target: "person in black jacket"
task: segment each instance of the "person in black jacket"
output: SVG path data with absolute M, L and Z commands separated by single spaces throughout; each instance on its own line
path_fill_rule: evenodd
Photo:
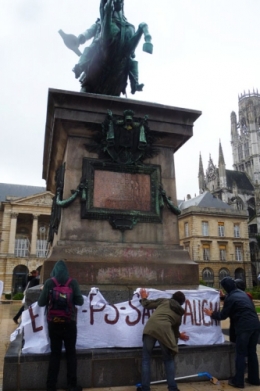
M 28 282 L 24 292 L 24 297 L 22 301 L 23 305 L 22 306 L 14 317 L 13 320 L 16 324 L 19 324 L 18 320 L 21 316 L 23 311 L 24 311 L 25 307 L 24 307 L 26 291 L 30 288 L 39 285 L 39 278 L 40 278 L 38 270 L 32 270 L 32 271 L 30 274 L 32 275 L 28 277 Z
M 235 279 L 234 282 L 235 280 L 236 287 L 242 291 L 244 291 L 247 296 L 253 301 L 253 297 L 252 296 L 249 292 L 245 292 L 246 287 L 245 282 L 241 279 Z M 229 337 L 230 342 L 236 343 L 236 336 L 235 329 L 232 318 L 230 318 Z M 220 300 L 223 301 L 224 301 L 227 295 L 220 291 Z
M 245 357 L 248 357 L 248 377 L 247 382 L 253 385 L 260 385 L 259 378 L 259 367 L 256 349 L 260 330 L 260 323 L 253 302 L 244 292 L 237 288 L 235 281 L 230 277 L 225 277 L 220 283 L 227 293 L 222 310 L 220 311 L 213 311 L 209 309 L 205 309 L 204 312 L 213 319 L 221 321 L 229 317 L 234 326 L 236 337 L 236 360 L 235 364 L 236 370 L 235 376 L 229 379 L 228 384 L 237 388 L 244 388 Z
M 76 324 L 77 310 L 76 305 L 81 306 L 84 302 L 78 283 L 75 279 L 70 279 L 67 267 L 63 260 L 59 260 L 55 264 L 50 277 L 54 277 L 59 284 L 64 286 L 67 282 L 72 290 L 72 309 L 70 319 L 66 320 L 57 316 L 53 319 L 49 320 L 47 315 L 48 325 L 48 329 L 50 341 L 51 354 L 49 364 L 47 378 L 47 391 L 56 391 L 56 385 L 58 377 L 63 341 L 65 346 L 67 365 L 67 375 L 68 391 L 81 391 L 82 387 L 77 384 L 77 363 L 76 350 L 77 328 Z M 41 294 L 38 300 L 38 306 L 47 306 L 47 314 L 50 312 L 50 297 L 54 287 L 55 287 L 55 283 L 52 278 L 46 280 Z

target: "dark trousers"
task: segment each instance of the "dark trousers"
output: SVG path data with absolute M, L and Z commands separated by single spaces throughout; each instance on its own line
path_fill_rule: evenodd
M 236 359 L 235 363 L 236 369 L 236 373 L 233 379 L 234 383 L 243 387 L 244 383 L 245 361 L 246 356 L 248 358 L 248 379 L 251 384 L 259 385 L 259 368 L 257 354 L 257 345 L 259 334 L 259 330 L 251 330 L 239 334 L 236 338 Z
M 24 306 L 22 306 L 14 317 L 13 319 L 17 321 L 21 316 L 23 311 L 24 311 Z
M 67 383 L 68 387 L 75 387 L 77 384 L 77 366 L 76 347 L 75 349 L 77 334 L 76 321 L 72 321 L 67 323 L 59 323 L 49 322 L 48 327 L 50 342 L 51 353 L 50 358 L 48 370 L 47 381 L 47 388 L 51 389 L 55 389 L 57 381 L 60 366 L 60 362 L 62 349 L 62 342 L 64 342 L 65 352 L 66 350 L 67 372 Z

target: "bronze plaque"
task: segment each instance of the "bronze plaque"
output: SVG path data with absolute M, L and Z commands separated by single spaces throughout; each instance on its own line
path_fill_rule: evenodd
M 159 165 L 144 164 L 138 165 L 122 165 L 104 160 L 85 158 L 83 160 L 82 180 L 85 184 L 81 205 L 81 218 L 92 220 L 108 220 L 113 228 L 122 230 L 131 229 L 138 223 L 144 222 L 149 223 L 154 222 L 161 223 L 161 213 L 159 188 L 161 181 L 161 170 Z
M 97 208 L 101 208 L 119 210 L 130 210 L 151 211 L 151 186 L 150 175 L 106 171 L 100 170 L 96 170 L 94 174 L 93 206 Z

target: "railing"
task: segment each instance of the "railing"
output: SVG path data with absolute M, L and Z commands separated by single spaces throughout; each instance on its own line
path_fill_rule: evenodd
M 36 257 L 40 258 L 44 258 L 47 257 L 48 249 L 48 244 L 47 240 L 37 240 L 36 245 Z
M 15 249 L 14 253 L 16 257 L 19 257 L 24 258 L 29 256 L 31 251 L 31 247 L 29 239 L 16 239 L 15 242 Z M 48 244 L 47 240 L 37 240 L 36 245 L 36 257 L 40 258 L 44 258 L 47 257 L 48 251 Z
M 29 256 L 30 248 L 30 241 L 27 239 L 16 239 L 15 242 L 15 249 L 14 253 L 16 257 L 27 257 Z
M 243 95 L 242 92 L 240 96 L 239 94 L 238 97 L 239 101 L 240 101 L 245 98 L 252 97 L 260 97 L 260 94 L 258 93 L 258 89 L 255 91 L 253 88 L 253 92 L 248 91 L 248 93 L 247 93 L 244 91 Z

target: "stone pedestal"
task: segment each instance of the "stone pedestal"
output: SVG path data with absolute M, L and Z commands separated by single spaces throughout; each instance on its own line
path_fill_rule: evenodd
M 109 217 L 111 201 L 107 208 L 102 207 L 101 218 L 96 207 L 92 218 L 82 218 L 82 200 L 78 197 L 67 208 L 62 208 L 58 232 L 54 236 L 51 252 L 43 267 L 42 279 L 47 280 L 54 263 L 60 259 L 66 260 L 70 274 L 78 280 L 82 287 L 98 286 L 102 290 L 111 290 L 123 291 L 131 297 L 133 289 L 139 286 L 162 288 L 196 288 L 199 281 L 197 264 L 191 260 L 188 253 L 179 246 L 178 222 L 176 217 L 166 205 L 160 211 L 158 205 L 146 204 L 140 208 L 144 217 L 130 229 L 122 230 L 112 225 Z M 157 186 L 161 184 L 167 195 L 176 206 L 176 192 L 174 154 L 192 135 L 194 122 L 201 113 L 197 111 L 178 108 L 122 98 L 99 95 L 76 93 L 50 89 L 49 94 L 44 150 L 43 177 L 46 181 L 48 190 L 56 194 L 56 185 L 55 178 L 57 170 L 64 164 L 64 178 L 63 199 L 68 199 L 81 181 L 86 161 L 90 163 L 90 170 L 99 160 L 104 167 L 103 179 L 110 175 L 109 156 L 102 160 L 97 152 L 91 152 L 89 147 L 93 142 L 93 136 L 100 130 L 109 110 L 116 116 L 123 116 L 124 110 L 132 110 L 135 118 L 143 118 L 148 115 L 148 122 L 151 135 L 156 140 L 153 146 L 159 151 L 157 155 L 144 161 L 149 175 L 149 167 L 153 167 L 158 179 L 151 179 L 150 197 L 158 191 Z M 111 192 L 116 186 L 114 182 L 115 175 L 111 175 L 111 182 L 103 180 L 105 191 L 102 187 L 102 175 L 99 189 L 104 197 L 106 189 Z M 93 187 L 98 178 L 94 171 L 89 178 L 88 185 Z M 147 209 L 154 207 L 156 213 L 146 218 Z M 122 165 L 122 174 L 131 179 L 131 174 L 126 173 L 126 165 Z M 145 186 L 146 175 L 141 174 L 139 183 Z M 127 299 L 123 294 L 119 299 Z
M 77 369 L 78 383 L 84 388 L 92 388 L 133 386 L 141 382 L 141 371 L 142 349 L 138 348 L 122 349 L 89 349 L 77 351 L 78 371 Z M 201 346 L 181 346 L 175 360 L 177 382 L 179 383 L 178 378 L 205 372 L 220 380 L 227 379 L 234 374 L 234 365 L 235 351 L 234 344 L 228 342 L 219 345 Z M 46 377 L 49 359 L 49 354 L 21 354 L 22 340 L 21 333 L 10 345 L 5 356 L 4 362 L 3 385 L 3 391 L 10 391 L 17 390 L 24 391 L 45 389 L 46 383 Z M 155 381 L 166 379 L 165 371 L 160 348 L 155 348 L 153 354 L 151 362 L 151 380 Z M 60 389 L 66 389 L 66 360 L 64 352 L 62 356 L 57 388 Z M 209 384 L 208 389 L 213 389 L 214 385 L 210 385 L 208 376 L 200 377 L 195 375 L 193 378 L 184 379 L 184 381 L 207 381 Z

